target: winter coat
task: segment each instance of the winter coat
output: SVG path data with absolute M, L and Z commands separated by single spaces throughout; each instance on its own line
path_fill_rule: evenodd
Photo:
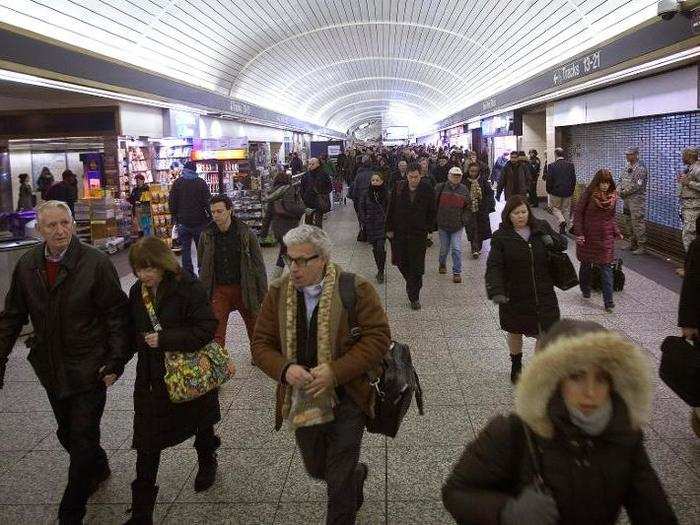
M 386 225 L 386 214 L 389 198 L 384 183 L 377 192 L 371 188 L 365 195 L 359 204 L 360 219 L 363 225 L 368 242 L 372 243 L 378 241 L 383 241 L 386 237 L 385 229 Z
M 218 323 L 212 311 L 205 289 L 199 281 L 183 272 L 179 279 L 168 273 L 158 287 L 155 300 L 156 314 L 163 329 L 159 333 L 159 348 L 148 347 L 142 334 L 154 331 L 143 301 L 140 280 L 130 288 L 129 299 L 132 323 L 132 339 L 134 348 L 138 353 L 134 394 L 134 431 L 132 447 L 138 450 L 159 450 L 181 443 L 196 434 L 198 430 L 215 424 L 221 419 L 217 389 L 191 401 L 177 404 L 170 401 L 164 379 L 165 372 L 164 351 L 195 352 L 213 340 Z
M 31 210 L 34 206 L 32 189 L 30 185 L 26 183 L 21 183 L 20 185 L 18 198 L 17 211 L 26 210 Z
M 472 201 L 470 192 L 464 184 L 459 184 L 455 186 L 448 182 L 437 184 L 435 189 L 436 199 L 436 220 L 437 228 L 452 233 L 461 230 L 465 225 L 469 224 L 472 216 Z
M 257 313 L 267 292 L 267 275 L 261 250 L 257 238 L 247 224 L 238 219 L 233 217 L 239 239 L 240 253 L 240 271 L 241 279 L 240 284 L 244 305 L 253 314 Z M 211 299 L 216 284 L 215 271 L 215 242 L 214 237 L 216 224 L 212 223 L 201 235 L 198 244 L 197 250 L 201 283 Z
M 293 157 L 290 163 L 290 168 L 293 176 L 294 175 L 295 175 L 302 172 L 303 170 L 303 163 L 301 159 L 297 156 Z
M 513 195 L 526 195 L 529 188 L 530 179 L 529 166 L 527 162 L 516 161 L 516 162 L 509 161 L 504 167 L 501 172 L 501 177 L 498 183 L 497 194 L 500 198 L 501 193 L 505 192 L 506 201 Z
M 493 236 L 485 275 L 487 296 L 491 299 L 498 295 L 506 296 L 509 302 L 499 305 L 500 327 L 507 332 L 535 336 L 545 332 L 559 319 L 560 313 L 552 279 L 548 270 L 548 250 L 559 251 L 566 251 L 567 243 L 566 238 L 554 232 L 548 222 L 535 219 L 529 242 L 524 240 L 512 226 L 502 223 Z M 554 243 L 550 248 L 546 247 L 542 239 L 544 235 L 549 235 Z
M 492 187 L 486 176 L 482 174 L 478 179 L 478 185 L 481 191 L 481 198 L 479 202 L 478 208 L 475 214 L 476 227 L 479 238 L 483 241 L 492 237 L 492 232 L 490 220 L 490 214 L 495 211 L 495 201 L 494 192 Z M 471 186 L 474 180 L 468 177 L 464 180 Z
M 330 364 L 337 386 L 343 386 L 346 393 L 362 410 L 368 418 L 374 417 L 374 390 L 369 383 L 367 375 L 379 365 L 391 342 L 391 335 L 387 317 L 379 297 L 373 285 L 361 277 L 356 275 L 356 312 L 361 335 L 356 343 L 350 338 L 347 314 L 340 297 L 338 278 L 342 269 L 337 268 L 338 272 L 332 298 L 330 317 L 330 325 L 332 332 L 333 358 Z M 286 315 L 287 293 L 290 276 L 288 272 L 272 283 L 257 321 L 254 337 L 251 345 L 254 362 L 263 372 L 277 382 L 276 398 L 275 429 L 282 428 L 282 406 L 286 396 L 290 395 L 290 388 L 282 376 L 290 362 L 286 352 Z
M 615 240 L 620 234 L 615 217 L 615 203 L 618 197 L 614 194 L 613 206 L 609 209 L 603 209 L 598 206 L 590 190 L 586 190 L 577 203 L 574 221 L 574 231 L 576 236 L 585 236 L 585 243 L 581 245 L 577 244 L 576 251 L 578 260 L 584 263 L 599 264 L 611 264 L 614 260 Z
M 169 208 L 175 224 L 181 224 L 187 227 L 191 227 L 204 226 L 210 222 L 210 205 L 211 195 L 208 184 L 193 171 L 188 169 L 184 169 L 180 177 L 175 180 L 169 194 Z
M 614 525 L 623 505 L 633 525 L 674 525 L 677 520 L 648 457 L 641 428 L 648 418 L 652 393 L 651 372 L 642 351 L 620 335 L 605 330 L 571 337 L 562 337 L 533 357 L 520 378 L 517 388 L 514 415 L 495 417 L 466 448 L 443 487 L 443 502 L 458 524 L 499 525 L 501 512 L 509 499 L 515 498 L 534 481 L 534 461 L 538 461 L 545 484 L 557 505 L 560 523 L 570 525 Z M 597 364 L 612 377 L 613 416 L 600 436 L 589 436 L 572 423 L 560 392 L 561 381 L 589 364 Z M 536 456 L 534 460 L 526 441 L 524 424 L 532 438 Z
M 330 194 L 332 190 L 332 182 L 330 176 L 320 167 L 314 170 L 306 172 L 302 177 L 300 188 L 303 201 L 307 207 L 316 210 L 325 209 L 330 211 Z
M 274 184 L 271 194 L 277 198 L 269 197 L 267 209 L 262 229 L 263 237 L 265 237 L 271 225 L 275 237 L 279 242 L 288 231 L 298 226 L 301 218 L 304 214 L 306 207 L 301 196 L 299 183 L 291 185 L 284 182 L 279 182 Z M 285 215 L 277 213 L 275 207 L 281 205 L 285 211 Z M 283 192 L 279 195 L 276 195 L 278 191 Z
M 37 179 L 37 188 L 41 195 L 42 200 L 47 200 L 46 195 L 47 192 L 54 183 L 54 178 L 50 173 L 46 175 L 41 174 Z
M 78 197 L 78 190 L 76 184 L 72 184 L 66 181 L 62 181 L 51 186 L 46 192 L 45 200 L 55 200 L 65 202 L 69 207 L 74 216 L 74 205 Z
M 678 310 L 678 326 L 689 328 L 700 328 L 700 284 L 700 239 L 696 238 L 690 245 L 686 256 L 685 269 Z M 695 222 L 700 226 L 700 216 Z
M 416 195 L 411 202 L 408 182 L 398 184 L 394 189 L 390 198 L 387 213 L 386 231 L 394 233 L 394 238 L 413 238 L 424 239 L 428 233 L 435 230 L 435 217 L 436 213 L 435 202 L 435 194 L 432 188 L 428 183 L 421 181 L 416 190 Z
M 686 183 L 681 185 L 679 189 L 679 195 L 683 207 L 687 209 L 700 209 L 700 161 L 697 161 L 689 166 L 686 171 L 687 179 Z
M 21 257 L 14 269 L 10 289 L 5 300 L 5 309 L 0 315 L 0 365 L 5 363 L 23 326 L 31 319 L 35 334 L 27 341 L 30 350 L 28 359 L 44 388 L 57 397 L 63 398 L 95 388 L 100 382 L 100 368 L 104 366 L 111 372 L 120 375 L 129 356 L 128 319 L 127 299 L 114 266 L 107 255 L 93 247 L 82 243 L 74 236 L 61 262 L 54 287 L 49 286 L 46 272 L 45 243 L 38 244 Z
M 546 170 L 546 190 L 548 194 L 558 197 L 566 198 L 572 196 L 574 192 L 576 184 L 576 180 L 575 167 L 573 163 L 567 161 L 562 158 L 558 158 L 555 162 L 548 164 Z
M 368 167 L 364 166 L 359 168 L 353 183 L 350 198 L 359 205 L 363 198 L 369 190 L 371 183 L 372 176 L 374 175 L 374 171 Z

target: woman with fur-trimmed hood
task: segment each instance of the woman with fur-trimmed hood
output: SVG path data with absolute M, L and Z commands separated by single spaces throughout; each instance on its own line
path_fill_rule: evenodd
M 495 417 L 463 453 L 443 487 L 443 502 L 457 523 L 505 525 L 523 524 L 614 525 L 624 505 L 632 524 L 675 524 L 677 520 L 650 462 L 644 446 L 642 428 L 648 418 L 652 394 L 651 370 L 641 350 L 625 338 L 594 323 L 567 319 L 558 322 L 542 340 L 543 351 L 538 353 L 524 370 L 516 390 L 515 414 Z

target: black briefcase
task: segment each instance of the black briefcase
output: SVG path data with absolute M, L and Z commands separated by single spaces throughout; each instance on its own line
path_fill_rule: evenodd
M 579 284 L 579 281 L 574 267 L 569 257 L 565 252 L 549 251 L 548 258 L 548 267 L 554 286 L 562 290 L 567 290 Z
M 691 407 L 700 407 L 700 347 L 697 341 L 693 343 L 682 337 L 670 336 L 665 338 L 661 346 L 662 354 L 659 375 L 663 382 Z

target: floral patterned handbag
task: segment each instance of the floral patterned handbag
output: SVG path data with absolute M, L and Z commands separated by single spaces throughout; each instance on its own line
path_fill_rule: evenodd
M 228 351 L 216 342 L 212 341 L 195 352 L 164 352 L 164 359 L 166 372 L 164 378 L 170 400 L 174 403 L 181 403 L 193 400 L 220 386 L 233 377 L 235 370 L 231 364 Z M 155 308 L 150 294 L 145 286 L 142 286 L 142 296 L 145 307 L 155 331 L 160 332 L 162 328 L 155 312 Z

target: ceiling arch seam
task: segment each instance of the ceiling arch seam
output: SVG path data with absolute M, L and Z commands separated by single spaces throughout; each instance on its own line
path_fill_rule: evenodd
M 332 120 L 345 109 L 359 104 L 365 104 L 371 102 L 383 102 L 387 104 L 395 103 L 413 107 L 417 109 L 421 112 L 425 111 L 424 107 L 418 104 L 403 100 L 398 99 L 379 98 L 381 99 L 367 99 L 349 104 L 340 108 L 333 113 L 329 117 L 324 125 L 326 127 L 328 127 L 328 123 Z
M 398 90 L 384 89 L 378 90 L 366 90 L 356 91 L 344 96 L 337 98 L 321 107 L 316 114 L 314 118 L 319 119 L 323 118 L 323 114 L 335 104 L 344 99 L 366 93 L 386 93 L 406 95 L 415 97 L 430 104 L 439 112 L 443 110 L 442 106 L 438 103 L 426 97 L 410 92 Z M 393 99 L 396 100 L 403 100 L 401 99 Z

